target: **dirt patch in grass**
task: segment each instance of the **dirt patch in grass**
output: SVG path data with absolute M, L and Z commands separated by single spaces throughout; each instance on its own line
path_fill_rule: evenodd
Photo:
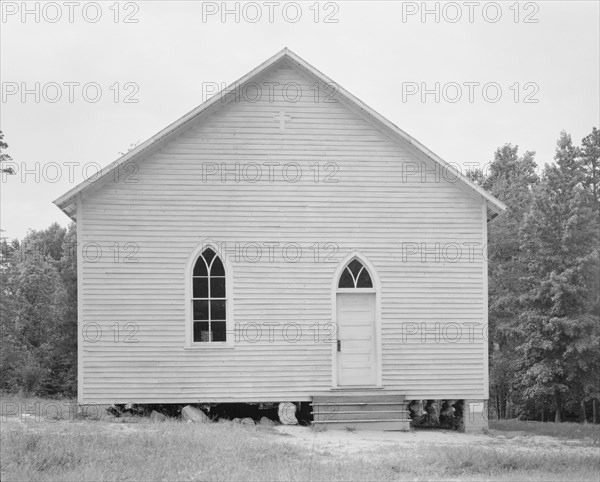
M 590 424 L 570 423 L 566 422 L 560 423 L 511 420 L 489 421 L 490 429 L 495 430 L 497 434 L 503 434 L 512 437 L 522 435 L 555 437 L 561 439 L 579 440 L 588 441 L 596 444 L 600 444 L 600 425 L 596 424 Z
M 173 421 L 153 423 L 146 419 L 125 423 L 114 420 L 38 421 L 13 417 L 2 422 L 2 480 L 80 481 L 129 480 L 229 480 L 235 481 L 274 480 L 331 480 L 335 481 L 410 480 L 596 480 L 599 469 L 598 451 L 596 447 L 571 446 L 562 442 L 557 446 L 535 446 L 485 435 L 469 435 L 452 432 L 361 432 L 331 431 L 319 432 L 303 427 L 278 427 L 242 426 L 234 423 L 190 424 Z

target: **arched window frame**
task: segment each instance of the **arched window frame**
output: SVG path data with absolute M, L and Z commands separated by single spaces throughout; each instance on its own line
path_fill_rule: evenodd
M 188 259 L 186 264 L 185 275 L 185 349 L 208 349 L 231 348 L 234 346 L 234 329 L 233 298 L 233 286 L 234 282 L 232 268 L 228 259 L 223 254 L 216 243 L 211 241 L 202 243 L 193 250 Z M 226 291 L 226 341 L 194 342 L 193 335 L 194 324 L 193 315 L 193 273 L 196 262 L 207 248 L 211 248 L 221 260 L 225 269 Z
M 334 291 L 338 293 L 349 293 L 353 292 L 374 293 L 378 291 L 378 279 L 376 278 L 376 274 L 370 262 L 358 253 L 354 252 L 343 260 L 339 265 L 334 277 Z M 340 288 L 339 283 L 342 275 L 351 262 L 357 260 L 368 273 L 371 279 L 372 284 L 372 288 L 364 288 L 356 287 Z

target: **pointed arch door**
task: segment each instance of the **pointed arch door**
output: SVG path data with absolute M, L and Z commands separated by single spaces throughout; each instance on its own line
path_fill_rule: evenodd
M 365 265 L 355 258 L 346 265 L 341 274 L 338 281 L 336 296 L 337 336 L 337 385 L 341 387 L 350 386 L 375 386 L 377 376 L 376 335 L 376 298 L 377 294 L 373 284 L 371 275 Z

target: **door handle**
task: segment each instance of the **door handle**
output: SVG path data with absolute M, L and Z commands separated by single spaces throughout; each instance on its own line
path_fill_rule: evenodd
M 341 352 L 341 340 L 337 340 L 337 351 L 340 352 Z

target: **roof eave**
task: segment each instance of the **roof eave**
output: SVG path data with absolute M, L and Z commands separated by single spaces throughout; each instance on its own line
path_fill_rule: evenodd
M 498 214 L 506 210 L 506 205 L 483 189 L 470 181 L 465 175 L 450 164 L 434 153 L 414 138 L 360 100 L 337 83 L 292 52 L 288 50 L 287 54 L 293 61 L 325 82 L 333 83 L 341 94 L 347 99 L 371 117 L 404 140 L 433 161 L 438 163 L 448 170 L 468 186 L 477 192 L 496 208 Z
M 112 167 L 118 167 L 144 152 L 156 143 L 175 132 L 181 130 L 186 124 L 217 103 L 225 96 L 232 92 L 242 84 L 248 81 L 286 56 L 289 52 L 286 47 L 239 79 L 228 86 L 222 91 L 218 93 L 169 125 L 138 146 L 126 153 L 111 164 Z M 90 184 L 89 180 L 85 180 L 52 202 L 67 214 L 65 208 L 72 203 L 77 194 L 86 189 Z M 110 173 L 106 172 L 93 182 L 99 182 L 106 177 Z

